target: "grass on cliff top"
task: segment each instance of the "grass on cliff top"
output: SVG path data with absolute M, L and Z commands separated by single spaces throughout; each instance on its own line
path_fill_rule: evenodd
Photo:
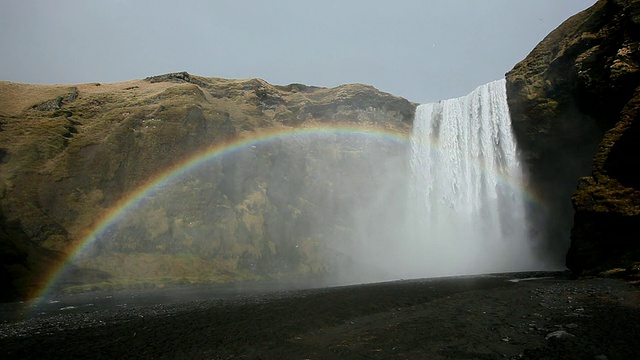
M 0 81 L 0 115 L 7 116 L 20 116 L 22 113 L 35 105 L 58 98 L 76 90 L 78 91 L 78 97 L 77 101 L 88 95 L 93 96 L 100 94 L 109 94 L 111 99 L 120 103 L 125 103 L 125 100 L 134 97 L 145 97 L 152 96 L 165 90 L 166 88 L 178 85 L 174 83 L 152 83 L 142 80 L 131 80 L 131 81 L 108 83 L 99 83 L 48 85 L 19 83 L 4 81 Z M 44 112 L 42 116 L 47 117 L 51 113 Z
M 74 86 L 64 85 L 39 85 L 16 83 L 4 81 L 0 81 L 0 116 L 18 116 L 25 110 L 33 106 L 69 93 L 74 90 Z

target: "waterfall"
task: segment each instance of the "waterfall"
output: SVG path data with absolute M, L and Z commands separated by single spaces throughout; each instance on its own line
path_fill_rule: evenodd
M 502 79 L 479 87 L 467 96 L 418 106 L 411 140 L 411 198 L 409 246 L 405 251 L 412 251 L 415 255 L 409 267 L 418 275 L 449 275 L 526 270 L 535 268 L 525 220 L 525 198 L 523 176 L 511 127 L 505 87 L 506 81 Z

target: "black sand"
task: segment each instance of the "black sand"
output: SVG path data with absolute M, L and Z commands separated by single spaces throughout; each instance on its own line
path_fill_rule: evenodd
M 538 274 L 539 279 L 514 282 L 509 279 L 530 277 L 531 274 L 505 275 L 402 281 L 387 283 L 235 296 L 219 299 L 124 306 L 91 306 L 71 312 L 46 313 L 25 320 L 5 319 L 0 324 L 0 358 L 11 359 L 372 359 L 640 359 L 640 289 L 619 280 L 601 278 L 572 280 L 559 273 Z

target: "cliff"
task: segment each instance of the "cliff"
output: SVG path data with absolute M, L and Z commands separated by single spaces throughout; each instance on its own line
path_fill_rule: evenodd
M 528 56 L 507 74 L 509 102 L 514 129 L 528 167 L 531 185 L 542 200 L 529 208 L 540 248 L 552 257 L 567 248 L 566 265 L 576 273 L 596 273 L 616 267 L 629 268 L 640 259 L 637 239 L 640 228 L 637 171 L 638 161 L 636 157 L 639 142 L 637 121 L 640 79 L 640 2 L 635 0 L 603 0 L 568 20 L 546 37 Z M 557 256 L 550 261 L 558 262 L 562 260 Z
M 345 273 L 369 276 L 381 270 L 377 264 L 392 256 L 398 220 L 404 218 L 406 156 L 408 135 L 416 105 L 366 85 L 352 84 L 327 89 L 299 84 L 276 86 L 259 79 L 231 80 L 196 76 L 183 72 L 118 83 L 65 85 L 35 85 L 0 82 L 0 276 L 3 299 L 22 297 L 46 285 L 53 270 L 65 265 L 67 269 L 59 284 L 77 289 L 158 286 L 167 284 L 309 277 L 334 279 Z M 507 91 L 513 126 L 527 169 L 532 198 L 527 210 L 535 245 L 551 268 L 566 265 L 577 274 L 595 274 L 615 268 L 632 273 L 640 260 L 640 202 L 638 166 L 640 87 L 640 0 L 602 0 L 555 29 L 521 62 L 506 74 Z M 65 264 L 80 247 L 84 251 L 71 265 Z
M 9 298 L 43 287 L 48 273 L 68 259 L 90 232 L 121 207 L 121 199 L 130 197 L 169 170 L 178 168 L 198 154 L 235 147 L 199 165 L 161 190 L 147 193 L 138 208 L 109 225 L 109 230 L 86 251 L 87 255 L 70 267 L 67 285 L 100 284 L 107 287 L 156 285 L 172 282 L 225 281 L 263 279 L 302 275 L 323 276 L 335 269 L 335 262 L 348 262 L 349 255 L 335 249 L 354 232 L 354 206 L 367 207 L 370 190 L 382 182 L 380 167 L 389 164 L 389 172 L 402 171 L 405 147 L 384 137 L 362 134 L 408 135 L 416 105 L 365 85 L 351 84 L 329 89 L 302 85 L 273 86 L 260 79 L 234 80 L 201 77 L 182 72 L 119 83 L 66 85 L 35 85 L 0 82 L 0 246 L 3 296 Z M 371 220 L 369 232 L 385 232 Z M 350 131 L 321 131 L 349 127 Z M 316 129 L 298 134 L 296 129 Z M 392 198 L 385 206 L 394 207 Z M 402 188 L 397 182 L 391 188 Z

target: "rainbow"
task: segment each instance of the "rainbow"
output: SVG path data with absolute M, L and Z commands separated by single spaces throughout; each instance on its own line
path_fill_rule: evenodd
M 184 161 L 179 162 L 157 174 L 148 181 L 124 196 L 100 216 L 84 233 L 68 252 L 66 257 L 45 274 L 38 287 L 31 297 L 36 303 L 46 298 L 49 293 L 63 276 L 70 264 L 82 254 L 85 250 L 118 222 L 140 206 L 146 198 L 160 191 L 177 179 L 203 165 L 224 156 L 266 143 L 297 137 L 321 138 L 325 136 L 339 136 L 371 138 L 404 146 L 410 146 L 410 134 L 395 130 L 377 127 L 369 127 L 339 124 L 324 124 L 320 126 L 309 126 L 292 128 L 282 126 L 271 130 L 252 133 L 246 133 L 230 141 L 214 145 L 192 155 Z M 526 184 L 516 183 L 511 179 L 500 178 L 500 182 L 522 193 L 528 201 L 537 203 L 541 202 L 541 197 L 526 188 Z M 437 143 L 429 146 L 439 147 Z
M 146 198 L 160 191 L 177 179 L 204 164 L 218 158 L 266 143 L 297 137 L 305 137 L 320 138 L 329 136 L 364 137 L 406 146 L 410 145 L 409 134 L 387 128 L 341 124 L 325 124 L 321 126 L 315 125 L 293 128 L 284 126 L 265 131 L 244 134 L 230 141 L 217 144 L 195 153 L 185 160 L 177 163 L 158 173 L 149 180 L 124 196 L 106 211 L 80 236 L 78 241 L 67 251 L 66 257 L 45 274 L 42 280 L 38 282 L 40 285 L 30 298 L 36 300 L 45 298 L 63 276 L 70 264 L 92 244 L 110 229 L 113 225 L 140 206 Z

